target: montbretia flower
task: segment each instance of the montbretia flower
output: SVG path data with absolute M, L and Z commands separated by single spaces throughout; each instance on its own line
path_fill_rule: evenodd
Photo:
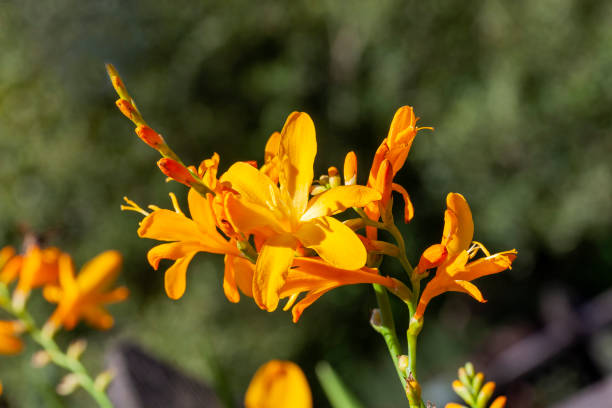
M 279 299 L 279 292 L 285 282 L 297 249 L 300 245 L 314 250 L 327 262 L 337 268 L 355 270 L 364 266 L 367 255 L 365 248 L 355 233 L 341 222 L 331 216 L 352 207 L 362 207 L 372 201 L 380 199 L 380 194 L 374 190 L 363 186 L 339 186 L 328 190 L 308 200 L 313 178 L 313 165 L 317 149 L 314 124 L 306 113 L 293 112 L 288 118 L 281 132 L 277 155 L 279 160 L 278 173 L 279 186 L 268 176 L 247 163 L 237 162 L 220 178 L 221 182 L 229 182 L 232 189 L 239 193 L 239 197 L 229 195 L 225 203 L 229 220 L 237 230 L 246 235 L 254 234 L 260 248 L 253 283 L 253 295 L 256 302 L 263 309 L 271 311 L 276 309 Z
M 262 366 L 257 370 L 250 383 L 246 393 L 244 403 L 246 408 L 283 408 L 287 407 L 298 408 L 312 408 L 312 398 L 310 388 L 304 374 L 297 364 L 288 361 L 272 360 Z
M 238 288 L 247 295 L 251 297 L 251 284 L 254 265 L 244 258 L 234 239 L 226 239 L 217 229 L 217 219 L 213 209 L 214 199 L 211 193 L 205 198 L 192 188 L 188 194 L 188 204 L 191 218 L 187 217 L 179 207 L 175 197 L 171 195 L 175 211 L 155 207 L 151 213 L 141 210 L 146 216 L 140 223 L 138 231 L 140 237 L 169 242 L 153 247 L 148 253 L 147 258 L 152 267 L 157 270 L 162 259 L 175 260 L 174 264 L 165 271 L 165 289 L 168 296 L 173 299 L 178 299 L 183 296 L 186 288 L 186 274 L 188 265 L 198 252 L 207 252 L 225 255 L 225 271 L 223 287 L 227 298 L 233 302 L 238 302 L 240 298 Z M 125 207 L 123 209 L 136 209 Z
M 470 282 L 480 277 L 501 272 L 509 268 L 516 257 L 517 251 L 511 250 L 491 255 L 482 244 L 472 241 L 474 229 L 472 215 L 466 200 L 461 194 L 449 193 L 447 197 L 447 209 L 444 216 L 445 222 L 441 243 L 433 245 L 426 250 L 420 260 L 416 269 L 418 274 L 432 268 L 437 268 L 435 276 L 427 285 L 422 294 L 414 317 L 418 319 L 422 317 L 427 305 L 432 298 L 448 291 L 464 292 L 481 302 L 485 302 L 480 290 Z M 480 249 L 487 256 L 470 262 Z
M 114 319 L 105 309 L 103 305 L 118 302 L 127 298 L 128 294 L 127 288 L 121 287 L 110 289 L 120 271 L 122 258 L 119 252 L 111 250 L 100 254 L 84 265 L 76 277 L 73 262 L 69 255 L 61 254 L 59 261 L 59 285 L 48 285 L 44 287 L 43 294 L 47 301 L 59 304 L 43 328 L 45 332 L 51 334 L 61 327 L 71 330 L 82 319 L 94 327 L 101 329 L 109 329 L 114 323 Z
M 280 292 L 280 298 L 289 298 L 284 310 L 292 308 L 293 322 L 297 323 L 304 310 L 326 293 L 331 290 L 344 285 L 364 283 L 376 283 L 387 287 L 393 290 L 400 282 L 388 277 L 379 275 L 378 270 L 373 268 L 363 267 L 357 270 L 347 270 L 334 267 L 318 258 L 306 257 L 295 257 L 286 281 Z M 306 294 L 301 300 L 294 304 L 300 294 L 306 292 Z

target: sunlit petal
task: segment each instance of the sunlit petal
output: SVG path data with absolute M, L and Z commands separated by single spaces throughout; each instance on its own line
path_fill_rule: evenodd
M 147 216 L 141 221 L 138 233 L 139 237 L 149 238 L 164 241 L 197 241 L 201 239 L 203 234 L 194 221 L 177 212 L 165 209 L 158 209 Z
M 456 235 L 452 236 L 447 245 L 447 247 L 450 253 L 455 253 L 466 250 L 470 247 L 473 238 L 474 226 L 471 211 L 465 199 L 461 194 L 455 193 L 449 193 L 447 196 L 447 206 L 448 210 L 452 211 L 457 218 L 458 226 Z
M 308 222 L 302 223 L 295 235 L 305 247 L 312 248 L 326 261 L 338 268 L 353 270 L 358 269 L 365 265 L 367 253 L 363 244 L 352 230 L 337 219 L 330 217 L 321 217 Z
M 279 219 L 282 215 L 267 208 L 260 205 L 239 199 L 232 195 L 226 196 L 226 213 L 233 228 L 245 234 L 258 233 L 266 236 L 275 233 L 283 233 L 289 227 L 282 223 Z
M 363 186 L 355 185 L 349 185 L 347 186 L 338 186 L 316 196 L 309 201 L 306 212 L 301 216 L 301 221 L 306 221 L 317 217 L 333 215 L 352 207 L 363 207 L 369 203 L 381 199 L 380 193 L 374 189 Z
M 188 254 L 184 257 L 177 259 L 174 263 L 166 272 L 164 277 L 165 289 L 168 297 L 175 300 L 182 297 L 186 288 L 186 276 L 187 268 L 196 253 L 195 252 Z
M 77 278 L 76 277 L 80 292 L 87 293 L 99 291 L 105 288 L 116 279 L 122 264 L 122 255 L 117 251 L 110 250 L 100 254 L 85 264 L 82 268 Z
M 469 263 L 465 266 L 464 270 L 455 275 L 455 279 L 473 280 L 483 276 L 489 275 L 501 272 L 509 268 L 516 257 L 516 249 L 492 255 Z
M 279 155 L 281 162 L 281 170 L 279 176 L 279 180 L 281 191 L 290 200 L 294 215 L 298 217 L 303 214 L 307 206 L 310 189 L 314 175 L 313 168 L 317 147 L 314 124 L 308 114 L 301 112 L 293 112 L 287 119 L 281 133 L 281 138 L 279 150 Z
M 231 183 L 232 189 L 238 192 L 242 198 L 263 207 L 267 207 L 272 204 L 280 200 L 280 194 L 277 186 L 273 183 L 271 179 L 249 164 L 245 162 L 237 162 L 230 167 L 228 171 L 221 176 L 220 181 Z
M 312 398 L 310 389 L 305 376 L 299 367 L 294 363 L 287 361 L 272 360 L 258 369 L 250 383 L 246 393 L 244 403 L 246 408 L 283 408 L 287 407 L 296 408 L 312 408 Z
M 272 311 L 276 309 L 279 301 L 279 292 L 284 284 L 287 277 L 288 271 L 292 263 L 297 243 L 291 235 L 287 234 L 283 235 L 276 235 L 267 240 L 263 246 L 257 260 L 253 282 L 253 295 L 254 299 L 260 308 L 268 311 Z

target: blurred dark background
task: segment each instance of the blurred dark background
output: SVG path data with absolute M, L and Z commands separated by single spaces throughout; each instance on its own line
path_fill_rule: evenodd
M 184 203 L 186 194 L 182 186 L 166 182 L 156 167 L 157 153 L 138 140 L 129 121 L 114 108 L 115 95 L 103 67 L 109 61 L 116 66 L 149 124 L 161 133 L 186 162 L 196 163 L 218 151 L 223 171 L 235 160 L 262 159 L 265 141 L 293 109 L 309 112 L 316 124 L 319 146 L 315 174 L 321 174 L 330 164 L 340 167 L 347 150 L 358 152 L 361 182 L 398 106 L 413 105 L 422 126 L 435 126 L 435 132 L 421 131 L 398 181 L 409 190 L 417 212 L 414 221 L 404 229 L 413 261 L 424 248 L 440 239 L 445 195 L 451 191 L 463 193 L 471 205 L 476 225 L 475 238 L 495 252 L 516 247 L 520 254 L 511 271 L 476 282 L 489 301 L 485 306 L 462 294 L 449 294 L 432 301 L 420 339 L 419 366 L 425 396 L 440 405 L 454 398 L 449 385 L 457 367 L 470 358 L 508 393 L 510 406 L 553 406 L 607 381 L 612 373 L 612 305 L 605 301 L 612 284 L 612 2 L 588 0 L 490 1 L 294 1 L 45 1 L 0 1 L 0 228 L 3 244 L 19 245 L 24 232 L 32 232 L 73 254 L 78 265 L 109 247 L 121 250 L 125 257 L 123 280 L 133 292 L 128 302 L 111 308 L 118 324 L 108 333 L 97 333 L 82 325 L 59 342 L 80 334 L 90 340 L 84 363 L 93 369 L 102 367 L 104 351 L 127 339 L 198 380 L 213 381 L 208 356 L 213 352 L 239 401 L 256 367 L 271 358 L 292 359 L 306 369 L 318 406 L 328 406 L 312 370 L 317 361 L 327 360 L 368 408 L 406 405 L 382 340 L 367 324 L 376 299 L 366 285 L 336 289 L 312 306 L 295 326 L 286 312 L 264 313 L 249 298 L 234 306 L 226 300 L 221 289 L 222 261 L 218 256 L 198 255 L 189 270 L 186 296 L 173 302 L 163 292 L 163 272 L 150 269 L 144 256 L 153 243 L 136 237 L 139 215 L 118 211 L 124 194 L 141 204 L 170 205 L 167 193 L 174 190 Z M 9 406 L 90 406 L 89 396 L 80 391 L 66 398 L 53 397 L 53 388 L 63 373 L 57 369 L 32 370 L 28 353 L 0 359 L 0 374 Z M 399 304 L 394 304 L 401 334 L 408 318 Z M 35 298 L 33 303 L 42 322 L 51 309 Z M 399 277 L 399 265 L 387 260 L 383 270 Z

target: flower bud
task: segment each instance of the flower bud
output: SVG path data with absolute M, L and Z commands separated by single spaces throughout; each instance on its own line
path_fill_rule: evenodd
M 135 107 L 128 100 L 120 98 L 116 101 L 116 105 L 123 114 L 129 119 L 134 122 L 137 120 L 138 116 L 139 116 Z
M 333 188 L 341 185 L 341 179 L 338 172 L 337 168 L 332 166 L 328 168 L 329 185 Z
M 32 355 L 31 362 L 32 365 L 37 368 L 41 368 L 47 365 L 51 360 L 51 358 L 48 352 L 44 350 L 39 350 Z
M 428 270 L 436 267 L 440 265 L 446 258 L 448 252 L 446 247 L 441 244 L 434 244 L 426 249 L 423 253 L 420 259 L 416 269 L 417 273 L 424 273 Z
M 378 331 L 381 328 L 382 324 L 382 316 L 380 310 L 381 309 L 373 309 L 371 313 L 370 320 L 370 324 L 374 329 Z
M 477 394 L 480 390 L 484 381 L 484 374 L 480 372 L 473 377 L 472 384 L 472 388 L 474 393 Z
M 470 378 L 474 376 L 475 374 L 475 372 L 473 364 L 471 362 L 467 362 L 465 365 L 465 369 L 467 374 Z
M 357 180 L 357 160 L 356 155 L 354 151 L 350 151 L 345 157 L 344 166 L 344 185 L 355 185 Z
M 398 367 L 402 373 L 405 373 L 409 366 L 409 357 L 406 355 L 400 355 L 398 358 Z
M 475 402 L 473 397 L 469 391 L 469 390 L 462 382 L 458 380 L 454 380 L 452 384 L 452 387 L 455 392 L 469 405 L 473 406 Z
M 57 393 L 64 396 L 70 394 L 76 390 L 80 386 L 79 380 L 77 375 L 73 373 L 68 373 L 70 374 L 65 375 L 57 386 L 56 389 Z
M 376 181 L 375 189 L 381 193 L 382 197 L 379 202 L 379 206 L 382 218 L 384 223 L 392 222 L 392 203 L 391 199 L 392 191 L 393 169 L 390 162 L 385 159 L 381 164 L 378 173 Z
M 507 400 L 505 396 L 499 396 L 493 401 L 489 408 L 504 408 Z
M 185 166 L 176 161 L 172 159 L 166 158 L 161 158 L 157 163 L 160 169 L 166 176 L 171 178 L 176 181 L 186 185 L 191 186 L 196 181 L 193 176 Z
M 148 126 L 146 125 L 140 125 L 136 127 L 135 131 L 141 140 L 151 147 L 157 149 L 161 145 L 165 144 L 163 137 Z
M 476 402 L 479 406 L 484 406 L 487 402 L 492 396 L 494 392 L 495 388 L 495 383 L 490 381 L 489 380 L 482 388 L 478 394 Z
M 87 341 L 84 339 L 80 339 L 73 341 L 69 346 L 67 350 L 67 355 L 71 358 L 78 360 L 87 347 Z
M 108 386 L 114 377 L 114 375 L 112 371 L 108 370 L 102 372 L 95 378 L 94 382 L 94 386 L 97 390 L 104 391 Z

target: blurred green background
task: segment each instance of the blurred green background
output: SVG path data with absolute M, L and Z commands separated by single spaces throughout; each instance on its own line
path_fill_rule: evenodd
M 450 398 L 450 379 L 458 366 L 474 356 L 489 357 L 514 340 L 543 328 L 550 292 L 559 293 L 574 307 L 612 287 L 612 2 L 588 0 L 491 1 L 258 1 L 44 1 L 0 1 L 0 243 L 18 246 L 26 230 L 73 254 L 78 265 L 109 247 L 121 250 L 125 257 L 123 280 L 133 292 L 128 302 L 112 308 L 118 324 L 111 332 L 97 333 L 81 325 L 76 334 L 89 338 L 88 367 L 101 368 L 104 351 L 127 339 L 205 382 L 212 378 L 205 359 L 205 347 L 213 348 L 239 400 L 257 366 L 272 358 L 291 359 L 303 366 L 314 390 L 316 406 L 328 406 L 312 370 L 317 361 L 328 360 L 367 407 L 391 407 L 406 404 L 382 340 L 368 325 L 369 313 L 376 303 L 371 289 L 364 285 L 338 289 L 321 298 L 295 326 L 286 312 L 264 313 L 247 298 L 235 306 L 226 300 L 221 289 L 222 265 L 220 257 L 200 254 L 190 268 L 186 296 L 173 302 L 163 292 L 163 272 L 150 269 L 144 256 L 153 243 L 136 237 L 139 215 L 118 211 L 124 194 L 141 204 L 170 205 L 167 193 L 174 190 L 184 203 L 185 188 L 165 181 L 156 167 L 157 153 L 136 138 L 131 123 L 114 108 L 115 95 L 103 67 L 109 61 L 116 66 L 146 119 L 189 164 L 219 152 L 223 171 L 235 160 L 263 159 L 264 143 L 294 109 L 308 112 L 316 124 L 319 147 L 315 175 L 332 165 L 341 167 L 345 153 L 355 149 L 360 162 L 360 183 L 397 107 L 413 105 L 422 126 L 435 126 L 435 132 L 421 131 L 398 181 L 409 190 L 417 212 L 414 221 L 404 229 L 414 262 L 425 247 L 439 240 L 446 193 L 462 192 L 471 204 L 476 226 L 475 238 L 495 251 L 517 248 L 520 254 L 511 271 L 478 282 L 489 304 L 482 305 L 461 294 L 450 294 L 432 301 L 420 341 L 419 364 L 425 395 L 440 406 Z M 592 359 L 602 367 L 579 369 L 563 360 L 507 390 L 511 402 L 528 401 L 531 406 L 547 406 L 610 374 L 612 338 L 610 326 L 585 340 Z M 10 406 L 37 407 L 47 403 L 62 372 L 29 368 L 29 352 L 0 360 L 0 374 Z M 90 406 L 85 393 L 60 399 L 67 406 Z M 51 309 L 36 299 L 32 301 L 42 322 Z M 387 260 L 383 270 L 398 277 L 399 265 Z M 405 329 L 407 317 L 397 304 L 399 328 Z

